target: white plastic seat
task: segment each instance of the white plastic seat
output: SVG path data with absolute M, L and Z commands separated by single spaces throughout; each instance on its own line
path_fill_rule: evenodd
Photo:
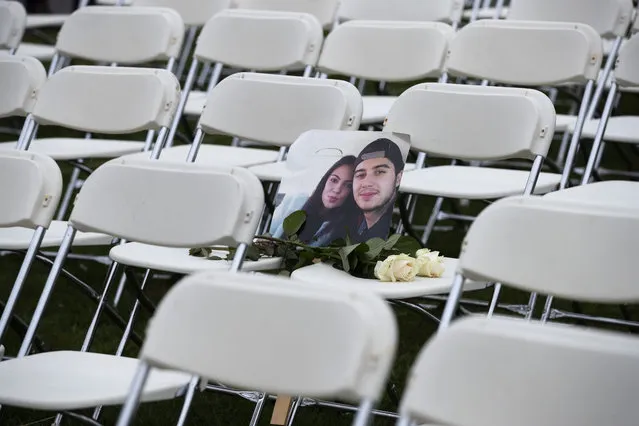
M 451 258 L 444 258 L 444 274 L 439 278 L 430 278 L 416 277 L 414 281 L 408 282 L 398 282 L 392 283 L 375 280 L 354 277 L 348 273 L 323 263 L 319 263 L 298 269 L 291 274 L 291 278 L 306 283 L 322 284 L 329 283 L 347 288 L 356 288 L 367 289 L 387 299 L 407 299 L 435 295 L 445 295 L 450 291 L 457 264 L 457 259 Z M 486 283 L 468 281 L 464 287 L 464 291 L 469 291 L 483 289 L 487 287 Z
M 639 358 L 639 341 L 634 336 L 606 330 L 590 330 L 579 326 L 563 324 L 547 324 L 548 303 L 540 321 L 531 322 L 512 318 L 467 318 L 451 321 L 466 279 L 500 282 L 518 290 L 583 302 L 602 303 L 636 303 L 639 298 L 635 273 L 634 236 L 639 230 L 639 209 L 609 206 L 543 197 L 519 197 L 498 200 L 479 214 L 466 236 L 454 283 L 438 333 L 424 347 L 410 373 L 407 387 L 400 403 L 401 421 L 438 422 L 446 424 L 487 426 L 510 426 L 514 417 L 521 426 L 546 425 L 552 426 L 571 425 L 597 426 L 615 419 L 615 424 L 632 426 L 639 412 L 629 396 L 638 380 L 632 367 Z M 471 362 L 479 358 L 493 360 L 486 368 L 478 369 Z M 586 256 L 598 262 L 582 262 Z
M 33 57 L 44 62 L 49 61 L 52 59 L 56 52 L 55 46 L 35 43 L 23 42 L 19 46 L 16 52 L 18 55 L 27 56 Z
M 204 134 L 228 134 L 249 140 L 257 140 L 284 145 L 292 144 L 302 133 L 310 129 L 343 130 L 357 129 L 361 115 L 361 99 L 355 87 L 344 81 L 252 73 L 239 73 L 226 78 L 211 90 L 207 107 L 200 119 L 195 140 L 197 156 L 191 159 L 202 166 L 228 165 L 235 159 L 246 162 L 239 154 L 248 149 L 213 145 L 200 145 Z M 152 265 L 159 266 L 165 265 L 172 270 L 190 273 L 206 268 L 219 269 L 215 261 L 185 258 L 185 252 L 129 243 L 113 249 L 112 254 L 122 264 L 147 268 Z M 181 163 L 187 160 L 187 145 L 163 149 L 158 161 L 169 163 Z M 268 270 L 279 265 L 279 260 L 267 259 L 252 263 L 246 262 L 252 270 Z M 276 151 L 254 149 L 250 152 L 264 151 L 272 161 L 278 156 Z M 238 152 L 238 156 L 228 157 L 232 150 Z M 122 157 L 128 159 L 139 158 L 135 155 Z M 227 261 L 218 262 L 225 266 Z M 241 167 L 246 164 L 234 164 Z
M 545 197 L 582 203 L 591 203 L 598 204 L 612 208 L 616 207 L 631 208 L 639 209 L 639 183 L 630 181 L 602 181 L 568 188 L 546 194 Z
M 111 63 L 132 64 L 175 58 L 179 53 L 184 32 L 184 26 L 180 17 L 174 10 L 164 8 L 89 6 L 77 10 L 66 20 L 59 33 L 55 48 L 57 54 L 72 58 Z M 37 138 L 31 142 L 30 149 L 60 160 L 91 158 L 110 158 L 141 151 L 145 146 L 144 142 L 124 140 L 65 138 Z M 15 149 L 15 142 L 0 143 L 0 149 Z M 131 43 L 131 36 L 136 36 L 137 43 Z M 118 28 L 118 32 L 113 32 L 113 28 Z M 106 38 L 110 43 L 103 43 Z M 112 113 L 106 110 L 102 113 Z
M 28 248 L 31 242 L 33 234 L 33 230 L 22 227 L 13 227 L 9 228 L 0 228 L 0 248 L 12 250 L 24 250 Z M 44 235 L 41 245 L 42 248 L 52 248 L 59 247 L 63 239 L 68 227 L 68 222 L 53 220 L 50 224 Z M 74 241 L 74 246 L 107 246 L 111 244 L 113 237 L 99 233 L 85 233 L 79 232 Z
M 190 274 L 208 270 L 228 270 L 231 265 L 232 261 L 217 261 L 191 256 L 188 248 L 172 248 L 139 243 L 128 243 L 123 245 L 116 245 L 109 251 L 109 257 L 117 263 L 143 268 L 180 274 Z M 265 258 L 257 261 L 245 260 L 243 266 L 243 271 L 256 271 L 275 270 L 281 266 L 281 258 Z M 227 255 L 227 251 L 218 250 L 211 254 L 224 259 Z
M 57 351 L 37 354 L 7 362 L 0 363 L 0 381 L 12 385 L 0 387 L 0 399 L 5 405 L 41 410 L 71 410 L 93 407 L 99 405 L 121 405 L 125 400 L 130 383 L 139 364 L 138 359 L 126 357 L 116 357 L 104 354 L 67 351 Z M 143 394 L 143 401 L 155 401 L 175 398 L 187 385 L 191 377 L 187 374 L 168 371 L 156 371 L 150 377 Z M 86 386 L 90 382 L 94 386 Z
M 41 28 L 46 27 L 61 27 L 69 16 L 69 14 L 27 14 L 26 28 L 31 29 Z
M 259 180 L 243 168 L 217 168 L 189 163 L 173 164 L 150 159 L 137 161 L 114 159 L 97 168 L 87 179 L 80 191 L 69 220 L 70 229 L 86 232 L 98 232 L 113 235 L 127 240 L 185 248 L 225 244 L 248 244 L 253 238 L 263 207 L 263 195 Z M 1 404 L 52 410 L 89 408 L 97 405 L 120 404 L 128 392 L 127 386 L 133 379 L 138 361 L 111 355 L 82 352 L 60 351 L 30 356 L 22 349 L 28 347 L 40 320 L 58 273 L 54 267 L 45 285 L 25 341 L 17 358 L 0 363 L 0 377 L 4 383 L 0 398 Z M 165 370 L 158 373 L 151 385 L 143 391 L 143 400 L 171 399 L 183 392 L 192 377 Z M 60 251 L 56 257 L 55 265 L 63 263 L 67 253 Z M 72 241 L 74 232 L 67 232 L 64 245 Z M 68 71 L 64 70 L 54 75 L 53 80 Z M 111 70 L 123 69 L 106 67 Z
M 637 374 L 633 367 L 639 359 L 639 341 L 633 336 L 598 330 L 586 330 L 567 325 L 530 323 L 506 317 L 484 318 L 472 317 L 460 320 L 438 333 L 424 346 L 410 372 L 410 380 L 400 403 L 400 413 L 407 418 L 423 422 L 475 426 L 510 426 L 514 417 L 521 426 L 545 425 L 552 426 L 597 426 L 615 419 L 615 426 L 634 426 L 638 411 L 629 394 L 637 391 Z M 479 369 L 474 365 L 477 359 L 491 359 L 488 365 Z
M 271 394 L 299 395 L 313 397 L 334 397 L 361 404 L 355 424 L 366 424 L 372 407 L 380 398 L 394 359 L 397 342 L 397 326 L 393 312 L 381 298 L 364 289 L 344 288 L 327 284 L 313 285 L 271 276 L 207 272 L 187 277 L 171 289 L 160 303 L 147 330 L 145 341 L 140 354 L 141 366 L 130 395 L 120 414 L 118 425 L 131 425 L 138 402 L 138 385 L 144 384 L 146 377 L 154 367 L 179 369 L 204 378 L 215 380 L 240 388 L 256 389 Z M 255 353 L 260 353 L 261 362 L 255 362 Z M 237 310 L 238 304 L 249 309 Z
M 382 123 L 388 114 L 397 98 L 396 96 L 368 96 L 366 95 L 362 97 L 363 103 L 363 109 L 362 124 L 366 125 Z
M 460 166 L 440 166 L 425 168 L 406 173 L 400 185 L 401 192 L 423 195 L 430 195 L 440 197 L 475 200 L 494 199 L 520 194 L 525 187 L 530 173 L 524 170 L 514 170 L 484 167 Z M 541 173 L 535 187 L 535 193 L 546 193 L 556 189 L 560 181 L 560 175 L 551 173 Z
M 537 165 L 529 171 L 523 171 L 472 166 L 436 166 L 405 172 L 399 190 L 408 193 L 456 199 L 490 199 L 536 191 L 543 192 L 554 189 L 560 181 L 560 175 L 541 173 L 539 167 L 548 151 L 554 131 L 555 119 L 554 107 L 548 97 L 535 90 L 527 89 L 473 86 L 448 84 L 420 84 L 409 89 L 400 96 L 387 118 L 385 130 L 410 135 L 412 148 L 431 156 L 476 161 L 516 158 L 533 159 Z M 441 201 L 440 207 L 433 210 L 424 234 L 425 243 L 440 215 Z M 463 122 L 463 126 L 457 125 L 459 119 Z M 537 186 L 531 184 L 537 180 Z
M 599 75 L 603 56 L 601 49 L 601 38 L 593 28 L 586 24 L 544 21 L 479 20 L 467 25 L 459 31 L 451 43 L 450 52 L 446 65 L 449 76 L 474 78 L 496 83 L 530 88 L 568 84 L 586 85 L 590 88 L 582 101 L 584 117 L 590 99 L 588 95 Z M 548 189 L 554 182 L 559 187 L 566 187 L 575 157 L 578 138 L 574 137 L 571 141 L 565 168 L 558 181 L 556 174 L 541 174 L 539 190 Z M 546 131 L 542 126 L 536 130 L 543 143 L 542 156 L 546 156 L 550 141 L 544 134 L 547 130 L 554 134 L 557 125 L 564 125 L 570 118 L 555 115 L 553 111 L 553 122 Z M 495 125 L 507 129 L 512 124 L 511 115 L 514 111 L 506 111 L 500 116 L 492 116 L 489 120 L 495 120 Z M 505 146 L 506 142 L 501 138 L 493 138 L 494 143 Z M 471 130 L 466 136 L 471 141 L 477 141 Z M 459 118 L 454 111 L 449 111 L 450 119 Z M 513 151 L 509 155 L 515 158 L 522 154 Z M 491 160 L 502 160 L 508 157 L 498 156 Z M 510 173 L 508 179 L 517 177 L 517 173 Z M 469 122 L 481 125 L 474 117 Z M 429 186 L 429 181 L 423 181 L 423 186 Z M 495 179 L 500 179 L 500 175 L 495 173 Z M 461 171 L 470 169 L 456 168 Z M 450 126 L 455 126 L 451 121 Z

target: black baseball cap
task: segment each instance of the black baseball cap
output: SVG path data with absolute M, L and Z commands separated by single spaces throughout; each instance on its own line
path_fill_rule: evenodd
M 403 156 L 397 144 L 386 138 L 379 138 L 366 146 L 358 155 L 355 162 L 355 169 L 363 161 L 375 158 L 388 158 L 393 164 L 395 168 L 395 173 L 398 173 L 403 170 L 404 164 Z

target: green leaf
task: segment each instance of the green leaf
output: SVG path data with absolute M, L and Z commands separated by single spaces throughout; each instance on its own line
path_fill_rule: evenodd
M 381 252 L 384 248 L 386 241 L 381 238 L 376 237 L 369 240 L 365 243 L 370 249 L 365 253 L 365 257 L 369 259 L 374 259 L 378 257 Z
M 349 261 L 348 256 L 344 251 L 340 250 L 339 253 L 340 256 L 342 261 L 342 267 L 345 272 L 350 272 L 350 265 Z
M 284 219 L 283 223 L 283 227 L 284 233 L 288 236 L 296 235 L 306 221 L 306 214 L 303 210 L 299 210 L 292 213 Z
M 422 248 L 420 242 L 412 237 L 408 236 L 402 236 L 394 246 L 394 250 L 414 256 L 416 251 Z
M 384 249 L 386 250 L 390 250 L 394 248 L 395 244 L 399 241 L 402 236 L 401 234 L 394 234 L 389 237 L 384 245 Z

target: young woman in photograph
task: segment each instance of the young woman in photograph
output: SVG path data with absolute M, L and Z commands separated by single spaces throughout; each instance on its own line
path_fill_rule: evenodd
M 311 195 L 306 200 L 301 197 L 294 197 L 281 206 L 286 216 L 297 210 L 304 210 L 308 216 L 299 236 L 300 240 L 314 246 L 325 246 L 335 239 L 344 237 L 350 226 L 350 222 L 358 210 L 352 195 L 352 187 L 354 171 L 355 156 L 349 155 L 341 158 L 329 168 L 320 181 Z M 281 237 L 284 233 L 280 223 L 272 234 L 275 237 Z

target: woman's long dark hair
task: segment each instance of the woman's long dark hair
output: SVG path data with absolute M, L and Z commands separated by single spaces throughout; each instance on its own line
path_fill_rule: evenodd
M 352 195 L 347 197 L 342 206 L 332 209 L 325 208 L 322 199 L 323 192 L 328 180 L 335 170 L 344 165 L 349 165 L 354 167 L 356 157 L 352 155 L 348 155 L 341 158 L 331 166 L 321 179 L 313 192 L 302 208 L 307 213 L 307 218 L 304 227 L 299 236 L 302 241 L 309 241 L 324 222 L 329 221 L 335 226 L 344 222 L 349 213 L 354 212 L 356 207 Z

